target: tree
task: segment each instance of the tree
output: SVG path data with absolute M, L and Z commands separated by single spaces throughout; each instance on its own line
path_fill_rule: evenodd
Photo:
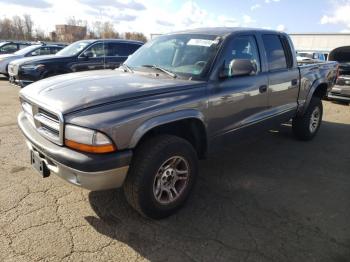
M 77 19 L 73 16 L 68 18 L 67 19 L 66 21 L 67 25 L 78 26 L 87 27 L 87 21 L 85 20 Z
M 116 31 L 115 30 L 113 24 L 110 22 L 104 22 L 102 29 L 102 33 L 101 37 L 104 38 L 119 38 L 119 33 Z
M 14 16 L 12 20 L 12 24 L 14 31 L 13 29 L 14 35 L 14 39 L 15 39 L 19 40 L 24 39 L 24 21 L 21 17 L 17 16 Z
M 15 16 L 10 19 L 8 18 L 0 19 L 0 39 L 6 39 L 27 40 L 33 40 L 33 31 L 34 23 L 30 15 L 26 14 L 22 17 L 21 17 L 17 15 Z
M 45 32 L 42 30 L 38 28 L 36 29 L 35 30 L 35 37 L 34 35 L 33 40 L 40 41 L 45 41 L 49 40 L 49 38 L 45 36 Z
M 89 38 L 119 38 L 119 34 L 114 28 L 113 24 L 110 22 L 105 22 L 103 23 L 99 21 L 95 21 L 97 22 L 94 22 L 90 31 L 90 36 L 94 36 Z
M 34 23 L 30 15 L 28 14 L 24 14 L 24 18 L 25 34 L 25 40 L 29 40 L 33 39 L 33 29 Z
M 3 39 L 9 39 L 13 38 L 13 30 L 12 21 L 10 19 L 6 18 L 2 19 L 0 19 L 0 38 Z
M 111 39 L 121 38 L 121 36 L 115 28 L 113 23 L 109 21 L 103 22 L 99 21 L 91 22 L 87 33 L 87 21 L 75 18 L 74 16 L 67 18 L 66 25 L 60 25 L 56 26 L 56 31 L 50 33 L 50 37 L 39 27 L 35 27 L 32 17 L 28 14 L 24 14 L 23 17 L 17 15 L 11 18 L 0 18 L 0 39 L 7 40 L 15 39 L 18 40 L 28 40 L 26 41 L 37 40 L 45 41 L 49 40 L 71 42 L 87 38 L 91 39 L 106 38 L 113 38 Z M 142 33 L 138 32 L 126 32 L 123 36 L 127 39 L 136 40 L 146 42 L 147 40 L 146 36 Z
M 125 34 L 125 38 L 127 39 L 141 41 L 143 42 L 147 42 L 147 38 L 143 33 L 135 32 L 126 32 Z

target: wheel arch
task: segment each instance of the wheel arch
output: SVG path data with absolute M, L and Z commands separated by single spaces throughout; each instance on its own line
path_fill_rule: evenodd
M 306 99 L 304 106 L 303 106 L 301 111 L 298 113 L 303 114 L 304 114 L 309 105 L 311 101 L 312 97 L 317 97 L 321 99 L 324 99 L 327 95 L 329 87 L 329 85 L 327 82 L 321 81 L 316 81 L 311 87 Z
M 130 141 L 129 148 L 135 148 L 147 139 L 154 136 L 158 134 L 166 134 L 178 136 L 185 139 L 193 145 L 198 154 L 199 158 L 203 158 L 207 151 L 207 141 L 206 126 L 203 114 L 197 110 L 191 109 L 187 109 L 158 116 L 150 119 L 146 121 L 140 126 L 136 130 L 133 135 Z

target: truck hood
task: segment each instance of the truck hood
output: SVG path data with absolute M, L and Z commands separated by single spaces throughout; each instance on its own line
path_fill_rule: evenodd
M 156 77 L 154 73 L 152 74 L 128 73 L 118 69 L 116 70 L 108 70 L 90 71 L 78 73 L 72 73 L 49 78 L 31 84 L 21 90 L 20 94 L 24 99 L 28 99 L 39 105 L 51 110 L 58 111 L 65 114 L 110 102 L 114 102 L 145 96 L 157 94 L 169 91 L 173 91 L 175 87 L 178 89 L 187 88 L 200 82 L 195 81 L 174 79 L 166 77 Z

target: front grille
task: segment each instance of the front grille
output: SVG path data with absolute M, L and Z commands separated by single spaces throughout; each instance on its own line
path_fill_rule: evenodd
M 50 112 L 41 108 L 39 108 L 38 111 L 40 114 L 44 115 L 54 121 L 60 122 L 59 121 L 59 119 L 57 115 Z
M 41 135 L 51 141 L 59 145 L 63 145 L 63 119 L 61 115 L 50 110 L 45 109 L 32 103 L 25 102 L 22 102 L 23 109 L 26 113 L 27 118 L 34 124 L 34 126 Z M 27 112 L 30 111 L 32 112 Z

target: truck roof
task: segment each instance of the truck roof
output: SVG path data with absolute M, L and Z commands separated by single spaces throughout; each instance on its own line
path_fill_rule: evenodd
M 144 42 L 135 40 L 125 39 L 83 39 L 85 40 L 80 40 L 75 42 L 87 42 L 92 43 L 102 41 L 114 42 L 123 43 L 140 44 L 144 44 Z
M 243 32 L 252 31 L 256 31 L 270 33 L 284 33 L 278 31 L 265 29 L 257 28 L 236 27 L 235 27 L 211 27 L 207 28 L 200 28 L 188 30 L 174 32 L 169 34 L 189 33 L 193 34 L 197 34 L 212 35 L 223 36 L 237 32 L 245 31 Z

